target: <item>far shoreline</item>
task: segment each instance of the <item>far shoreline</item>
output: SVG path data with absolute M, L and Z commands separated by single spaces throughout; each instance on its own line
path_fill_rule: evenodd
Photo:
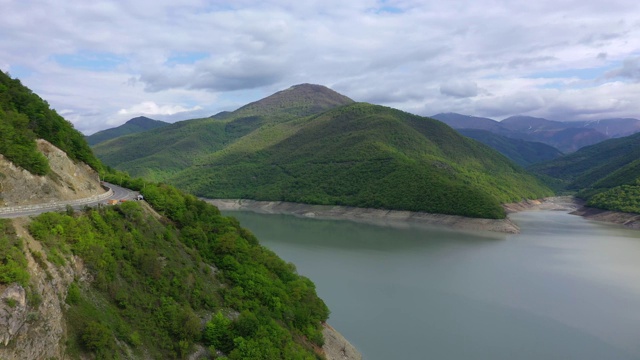
M 261 201 L 246 199 L 200 199 L 214 205 L 222 211 L 245 211 L 264 214 L 282 214 L 308 218 L 352 221 L 382 226 L 401 227 L 406 227 L 414 225 L 423 226 L 431 226 L 464 231 L 475 231 L 514 234 L 519 234 L 520 230 L 516 223 L 509 219 L 509 214 L 525 211 L 534 211 L 541 210 L 566 212 L 589 220 L 624 226 L 631 229 L 640 230 L 640 214 L 618 212 L 586 207 L 584 201 L 571 196 L 557 196 L 533 200 L 526 200 L 515 203 L 502 204 L 507 213 L 507 219 L 495 219 L 473 218 L 456 215 L 437 214 L 433 213 L 392 210 L 332 205 L 321 205 L 276 201 Z
M 347 220 L 383 226 L 406 227 L 411 225 L 436 226 L 466 231 L 484 231 L 513 234 L 517 234 L 520 230 L 518 226 L 508 218 L 502 219 L 495 219 L 473 218 L 455 215 L 436 214 L 432 213 L 355 207 L 332 205 L 315 205 L 299 203 L 276 201 L 261 201 L 245 199 L 214 199 L 200 198 L 203 200 L 218 207 L 220 211 L 246 211 L 265 214 L 285 214 L 308 218 L 339 220 Z

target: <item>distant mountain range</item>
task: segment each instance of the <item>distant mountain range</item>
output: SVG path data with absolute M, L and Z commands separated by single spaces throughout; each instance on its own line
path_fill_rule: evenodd
M 590 121 L 562 122 L 527 116 L 515 116 L 499 121 L 487 118 L 477 117 L 453 113 L 440 113 L 431 117 L 444 122 L 456 129 L 475 129 L 486 130 L 496 134 L 512 138 L 543 143 L 554 147 L 565 153 L 571 153 L 585 146 L 592 145 L 610 138 L 624 137 L 640 132 L 640 120 L 629 118 L 618 118 Z
M 462 136 L 441 122 L 381 106 L 355 102 L 347 97 L 323 86 L 302 83 L 230 112 L 219 113 L 210 118 L 189 120 L 156 129 L 103 142 L 94 147 L 96 154 L 109 165 L 135 175 L 169 182 L 198 195 L 211 198 L 244 198 L 408 210 L 491 218 L 505 217 L 501 203 L 550 195 L 551 191 L 529 174 L 489 147 Z
M 141 116 L 139 117 L 133 118 L 122 125 L 114 128 L 112 128 L 97 132 L 89 136 L 84 136 L 90 147 L 105 141 L 125 135 L 142 132 L 169 125 L 169 123 Z

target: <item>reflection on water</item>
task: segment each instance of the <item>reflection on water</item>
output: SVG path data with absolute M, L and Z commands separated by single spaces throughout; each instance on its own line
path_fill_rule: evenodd
M 299 272 L 315 281 L 319 293 L 332 311 L 330 322 L 370 359 L 640 359 L 640 237 L 640 233 L 612 226 L 599 224 L 560 212 L 540 211 L 515 214 L 511 217 L 523 229 L 520 235 L 485 234 L 481 237 L 472 234 L 437 229 L 381 227 L 345 221 L 315 220 L 283 215 L 267 215 L 238 212 L 229 213 L 257 235 L 263 244 L 297 266 Z

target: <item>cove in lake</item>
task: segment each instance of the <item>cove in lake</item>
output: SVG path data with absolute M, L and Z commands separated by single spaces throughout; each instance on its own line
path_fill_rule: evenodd
M 239 219 L 242 225 L 254 232 L 263 244 L 297 267 L 299 272 L 315 282 L 318 292 L 332 311 L 329 322 L 361 351 L 365 359 L 610 359 L 640 359 L 640 232 L 588 221 L 580 217 L 556 211 L 531 211 L 509 216 L 522 228 L 519 235 L 487 234 L 477 235 L 440 229 L 382 227 L 353 222 L 309 219 L 285 215 L 269 215 L 240 212 L 225 212 Z

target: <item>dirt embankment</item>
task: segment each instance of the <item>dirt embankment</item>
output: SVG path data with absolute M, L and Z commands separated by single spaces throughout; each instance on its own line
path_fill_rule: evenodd
M 505 204 L 504 206 L 508 213 L 531 210 L 550 210 L 565 211 L 571 214 L 584 217 L 589 220 L 597 221 L 620 225 L 633 229 L 640 230 L 640 214 L 626 213 L 621 212 L 604 210 L 585 206 L 585 202 L 571 196 L 560 196 L 558 197 L 552 197 L 539 200 L 534 200 L 511 204 Z
M 559 196 L 555 197 L 551 197 L 535 200 L 527 200 L 516 203 L 503 204 L 503 206 L 508 213 L 512 213 L 531 210 L 543 210 L 564 211 L 571 212 L 583 207 L 584 202 L 571 196 Z
M 85 163 L 76 163 L 67 157 L 66 153 L 44 140 L 38 139 L 37 143 L 39 150 L 48 158 L 51 171 L 47 176 L 36 176 L 21 168 L 16 166 L 0 154 L 0 206 L 14 206 L 44 203 L 55 201 L 75 200 L 101 194 L 106 191 L 101 187 L 98 174 Z
M 323 334 L 325 342 L 322 348 L 323 351 L 327 360 L 362 360 L 362 354 L 342 336 L 342 335 L 329 325 L 325 323 L 323 326 Z
M 349 220 L 380 225 L 400 227 L 405 227 L 411 224 L 417 225 L 440 226 L 469 231 L 487 231 L 507 233 L 519 233 L 519 228 L 510 219 L 491 219 L 469 218 L 461 216 L 405 211 L 350 207 L 344 206 L 314 205 L 286 202 L 261 201 L 234 199 L 202 199 L 216 206 L 221 210 L 234 211 L 249 211 L 268 214 L 289 214 L 302 217 L 328 219 Z
M 575 211 L 571 212 L 571 214 L 582 216 L 590 220 L 599 221 L 621 225 L 633 229 L 640 230 L 640 214 L 626 213 L 593 208 L 583 207 Z

